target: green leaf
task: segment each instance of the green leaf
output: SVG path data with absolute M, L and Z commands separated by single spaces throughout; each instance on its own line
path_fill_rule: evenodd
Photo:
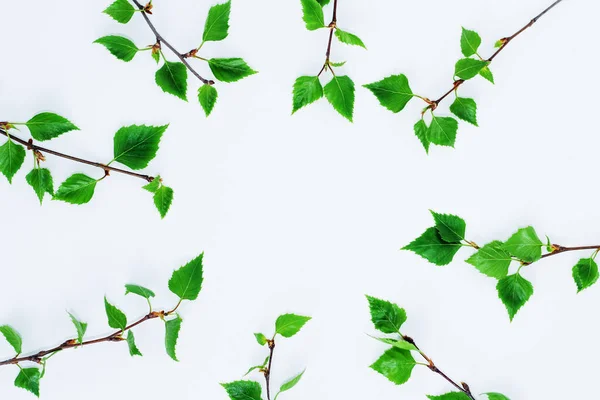
M 12 179 L 21 167 L 24 161 L 26 154 L 24 147 L 15 143 L 9 138 L 5 144 L 0 147 L 0 172 L 8 178 L 9 183 L 12 183 Z
M 7 341 L 13 348 L 18 355 L 22 352 L 22 338 L 18 332 L 15 329 L 8 325 L 0 325 L 0 331 L 3 335 Z
M 269 360 L 269 356 L 268 355 L 262 365 L 252 366 L 254 367 L 249 368 L 249 369 L 244 376 L 244 377 L 251 373 L 253 371 L 259 369 L 264 369 L 266 366 Z
M 231 7 L 231 1 L 227 1 L 226 3 L 218 4 L 211 7 L 207 17 L 203 34 L 203 42 L 212 41 L 219 41 L 224 39 L 228 36 L 229 22 Z
M 128 345 L 129 351 L 131 356 L 143 356 L 142 354 L 137 347 L 135 343 L 134 333 L 130 330 L 128 332 L 127 338 L 126 340 Z
M 303 13 L 303 19 L 306 25 L 306 28 L 311 31 L 319 29 L 325 27 L 324 14 L 322 9 L 322 5 L 315 0 L 301 0 Z
M 54 192 L 53 180 L 50 171 L 47 169 L 38 168 L 36 167 L 26 176 L 26 180 L 28 184 L 32 187 L 36 194 L 41 204 L 43 200 L 44 194 L 47 193 L 53 196 Z
M 146 299 L 151 299 L 149 298 L 155 297 L 155 293 L 149 289 L 146 288 L 138 285 L 130 284 L 126 284 L 125 286 L 126 290 L 125 295 L 126 295 L 130 293 L 135 294 L 142 297 Z
M 80 173 L 78 173 L 71 176 L 64 181 L 53 196 L 53 200 L 58 200 L 73 204 L 84 204 L 89 202 L 93 196 L 97 180 Z
M 160 176 L 156 176 L 151 182 L 144 186 L 142 188 L 152 193 L 156 193 L 157 191 L 161 186 L 161 180 Z
M 501 279 L 507 276 L 512 259 L 510 254 L 506 251 L 502 242 L 498 241 L 492 241 L 481 248 L 469 258 L 465 261 L 474 266 L 482 273 L 492 278 Z
M 525 262 L 531 263 L 541 259 L 542 248 L 543 244 L 539 238 L 533 227 L 530 226 L 525 228 L 520 229 L 505 242 L 504 247 L 511 255 Z
M 310 104 L 322 98 L 324 94 L 322 86 L 318 77 L 314 76 L 303 76 L 296 79 L 293 89 L 293 108 L 292 115 L 301 108 Z
M 184 266 L 173 272 L 171 279 L 169 281 L 168 286 L 172 293 L 176 294 L 181 300 L 196 300 L 201 290 L 203 279 L 203 258 L 204 252 Z
M 114 137 L 114 161 L 118 162 L 125 165 L 134 170 L 139 170 L 147 167 L 150 161 L 154 159 L 159 148 L 159 144 L 163 134 L 169 125 L 157 126 L 133 125 L 120 128 L 116 133 Z
M 106 313 L 108 318 L 108 324 L 111 328 L 123 330 L 127 327 L 127 320 L 126 316 L 123 312 L 113 305 L 109 303 L 105 296 L 104 300 Z
M 264 346 L 268 341 L 267 337 L 264 334 L 260 333 L 254 333 L 254 335 L 259 345 Z
M 403 350 L 416 351 L 418 351 L 417 347 L 411 343 L 403 339 L 397 340 L 399 339 L 387 338 L 382 338 L 371 336 L 373 338 L 381 342 L 392 346 Z
M 357 36 L 348 32 L 342 31 L 341 29 L 337 28 L 336 28 L 335 32 L 335 36 L 337 37 L 339 41 L 346 44 L 358 46 L 362 47 L 366 49 L 366 47 L 362 40 Z
M 276 333 L 281 335 L 284 337 L 289 338 L 293 336 L 298 333 L 301 329 L 311 318 L 311 317 L 302 316 L 293 314 L 285 314 L 278 317 L 276 321 Z
M 330 62 L 330 65 L 333 67 L 341 67 L 346 64 L 346 61 L 341 61 L 343 62 Z
M 209 66 L 215 77 L 218 80 L 229 83 L 238 81 L 244 78 L 257 73 L 250 67 L 247 64 L 242 58 L 213 58 L 208 61 Z
M 434 264 L 440 266 L 448 265 L 452 260 L 455 254 L 461 249 L 461 243 L 451 243 L 444 241 L 435 227 L 431 227 L 424 232 L 421 236 L 402 249 L 405 250 L 409 250 L 419 255 Z
M 489 66 L 487 66 L 483 68 L 482 69 L 479 73 L 482 77 L 489 81 L 493 84 L 495 83 L 493 74 Z
M 75 316 L 70 313 L 68 313 L 72 322 L 76 329 L 77 333 L 77 340 L 79 344 L 83 343 L 83 338 L 87 330 L 88 324 L 78 320 Z
M 157 51 L 151 51 L 151 57 L 155 60 L 156 64 L 159 64 L 160 60 L 160 53 Z
M 44 112 L 36 115 L 29 120 L 26 124 L 33 138 L 39 141 L 46 141 L 57 137 L 65 133 L 75 130 L 79 130 L 79 128 L 63 117 L 53 113 Z
M 504 40 L 502 39 L 498 40 L 497 40 L 494 45 L 495 48 L 499 48 L 503 46 L 504 42 Z
M 261 394 L 262 388 L 258 382 L 250 381 L 235 381 L 235 382 L 220 384 L 226 391 L 228 395 L 231 400 L 261 400 Z
M 461 218 L 457 216 L 448 214 L 440 214 L 430 210 L 435 222 L 435 226 L 443 240 L 447 242 L 459 242 L 465 239 L 466 225 L 465 221 Z
M 591 286 L 597 282 L 599 277 L 599 273 L 598 266 L 595 261 L 591 258 L 585 258 L 579 260 L 577 264 L 573 268 L 572 273 L 579 292 Z
M 352 122 L 353 118 L 355 95 L 355 89 L 354 82 L 347 76 L 334 76 L 332 80 L 324 87 L 324 93 L 326 97 L 335 110 L 339 112 L 343 116 Z
M 199 88 L 198 95 L 199 102 L 203 109 L 207 117 L 210 115 L 217 101 L 218 95 L 216 88 L 213 85 L 205 84 Z
M 426 123 L 423 119 L 421 119 L 415 124 L 414 129 L 415 134 L 418 139 L 419 139 L 427 153 L 428 153 L 430 145 L 430 143 L 429 139 L 427 135 L 429 129 Z
M 399 332 L 400 328 L 407 318 L 405 310 L 390 302 L 366 295 L 369 304 L 371 319 L 376 329 L 386 334 L 397 333 Z
M 478 126 L 477 119 L 477 106 L 475 101 L 470 98 L 466 98 L 456 97 L 455 101 L 454 101 L 450 107 L 450 111 L 459 118 L 476 126 Z
M 130 40 L 124 37 L 112 35 L 99 38 L 94 42 L 102 45 L 106 47 L 108 51 L 118 59 L 126 62 L 130 61 L 134 58 L 138 51 L 137 46 Z
M 478 75 L 481 70 L 489 64 L 489 62 L 470 58 L 465 58 L 458 61 L 455 66 L 455 76 L 456 76 L 464 80 L 470 79 Z
M 130 21 L 133 16 L 135 11 L 134 7 L 130 4 L 128 0 L 117 0 L 109 6 L 104 12 L 120 23 L 125 24 Z
M 393 347 L 386 351 L 370 368 L 383 375 L 397 385 L 405 384 L 410 378 L 413 369 L 416 363 L 413 357 L 409 351 Z
M 282 384 L 279 391 L 276 395 L 274 399 L 275 400 L 276 400 L 279 395 L 280 394 L 291 389 L 300 381 L 302 377 L 305 372 L 305 370 L 299 374 Z
M 533 285 L 517 273 L 506 277 L 499 280 L 497 284 L 497 289 L 499 297 L 504 304 L 508 312 L 511 322 L 518 311 L 529 299 L 533 293 Z
M 427 136 L 430 142 L 439 145 L 453 147 L 455 143 L 458 126 L 458 122 L 454 119 L 450 117 L 439 117 L 433 116 L 432 120 L 427 133 Z
M 488 400 L 510 400 L 508 397 L 502 394 L 493 392 L 488 392 L 490 393 L 484 393 L 488 398 Z
M 155 77 L 156 84 L 165 92 L 173 95 L 187 102 L 187 70 L 184 64 L 180 62 L 173 62 L 165 61 L 164 65 L 156 72 Z
M 428 399 L 433 400 L 469 400 L 471 399 L 468 395 L 463 392 L 450 392 L 443 395 L 437 396 L 427 395 Z
M 182 321 L 181 317 L 178 314 L 175 319 L 165 321 L 166 330 L 165 339 L 165 345 L 167 354 L 175 361 L 179 361 L 176 356 L 176 346 Z
M 164 186 L 161 186 L 155 193 L 153 197 L 154 203 L 162 218 L 164 219 L 169 210 L 173 200 L 174 192 L 172 188 Z
M 14 386 L 24 389 L 30 392 L 39 397 L 40 393 L 40 384 L 41 374 L 38 368 L 32 367 L 34 368 L 21 368 L 21 369 L 14 382 Z
M 331 2 L 329 1 L 331 0 L 317 0 L 318 3 L 323 7 Z
M 403 74 L 399 75 L 394 75 L 387 77 L 380 81 L 365 85 L 363 86 L 370 90 L 376 97 L 382 106 L 395 113 L 402 111 L 406 105 L 414 96 L 409 84 L 407 77 Z
M 478 49 L 481 44 L 481 38 L 479 34 L 474 31 L 468 30 L 463 27 L 461 37 L 461 48 L 462 52 L 465 57 L 469 57 L 477 53 Z

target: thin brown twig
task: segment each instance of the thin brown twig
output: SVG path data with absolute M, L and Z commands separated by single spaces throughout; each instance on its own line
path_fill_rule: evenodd
M 337 12 L 338 0 L 334 0 L 333 10 L 333 14 L 331 23 L 326 27 L 330 30 L 329 34 L 328 43 L 326 53 L 326 59 L 324 64 L 322 68 L 317 76 L 320 76 L 327 68 L 335 75 L 333 70 L 330 65 L 330 60 L 332 44 L 333 37 L 334 31 L 337 26 Z
M 268 345 L 270 351 L 268 364 L 267 368 L 263 372 L 265 377 L 266 383 L 266 390 L 267 400 L 271 400 L 270 391 L 270 382 L 272 363 L 275 346 L 275 341 L 276 340 L 272 339 L 267 341 Z
M 552 244 L 552 247 L 553 251 L 543 255 L 542 256 L 541 258 L 545 258 L 566 252 L 575 251 L 589 250 L 593 250 L 600 251 L 600 245 L 584 246 L 568 247 L 555 244 Z

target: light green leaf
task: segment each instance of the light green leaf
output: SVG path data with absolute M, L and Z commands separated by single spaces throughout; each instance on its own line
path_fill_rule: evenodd
M 525 228 L 520 229 L 505 242 L 504 247 L 511 255 L 525 262 L 531 263 L 540 259 L 541 257 L 543 243 L 542 243 L 533 227 L 530 226 Z
M 208 84 L 204 84 L 199 88 L 198 95 L 199 102 L 203 109 L 207 117 L 209 116 L 214 108 L 218 97 L 218 93 L 216 89 L 213 85 Z
M 160 55 L 159 51 L 151 51 L 150 53 L 152 58 L 153 58 L 157 65 L 160 61 Z
M 355 96 L 355 89 L 354 82 L 347 76 L 334 76 L 334 78 L 325 86 L 324 91 L 325 96 L 333 107 L 337 111 L 351 122 L 353 121 L 353 116 Z
M 0 172 L 8 179 L 9 183 L 12 183 L 12 179 L 21 167 L 23 164 L 26 154 L 24 147 L 14 142 L 9 138 L 5 144 L 0 147 Z
M 128 345 L 129 351 L 131 356 L 143 356 L 142 354 L 137 347 L 135 343 L 134 333 L 130 330 L 128 332 L 127 338 L 126 340 Z
M 269 356 L 267 356 L 262 365 L 252 366 L 254 367 L 249 368 L 249 369 L 244 376 L 244 377 L 251 373 L 253 371 L 259 369 L 263 369 L 266 367 L 269 360 Z
M 489 81 L 493 84 L 495 83 L 493 74 L 489 66 L 487 66 L 483 68 L 482 69 L 479 73 L 482 77 Z
M 302 377 L 305 372 L 305 370 L 299 374 L 282 384 L 279 391 L 276 395 L 274 399 L 275 400 L 276 400 L 279 395 L 280 394 L 291 389 L 300 381 Z
M 203 34 L 203 41 L 219 41 L 225 39 L 228 35 L 229 23 L 231 7 L 231 1 L 227 1 L 226 3 L 218 4 L 211 7 L 207 17 Z
M 53 180 L 50 171 L 47 169 L 38 168 L 36 167 L 26 176 L 26 180 L 28 184 L 32 187 L 36 194 L 41 204 L 43 200 L 44 194 L 47 193 L 53 196 L 54 194 Z
M 173 95 L 187 102 L 187 70 L 184 64 L 180 62 L 172 62 L 166 61 L 162 67 L 156 72 L 155 79 L 156 84 L 165 92 Z
M 104 300 L 106 313 L 108 318 L 108 324 L 111 328 L 123 330 L 127 327 L 127 320 L 126 316 L 123 312 L 113 305 L 109 303 L 105 296 Z
M 399 75 L 394 75 L 387 77 L 380 81 L 365 85 L 363 86 L 370 90 L 377 98 L 382 106 L 395 113 L 397 113 L 404 109 L 406 105 L 414 96 L 409 84 L 407 77 L 403 74 Z
M 322 5 L 315 0 L 301 0 L 303 13 L 303 19 L 306 25 L 306 28 L 311 31 L 319 29 L 325 27 L 324 14 L 322 9 Z
M 343 62 L 330 62 L 330 65 L 333 67 L 341 67 L 346 64 L 346 61 L 341 61 Z
M 451 392 L 443 395 L 437 396 L 427 395 L 428 399 L 433 400 L 469 400 L 471 399 L 468 395 L 463 392 Z
M 503 46 L 504 42 L 504 40 L 502 39 L 498 40 L 497 40 L 494 45 L 495 48 L 499 48 Z
M 397 340 L 399 339 L 387 338 L 382 338 L 371 336 L 373 338 L 381 342 L 392 346 L 403 350 L 416 351 L 418 351 L 417 347 L 411 343 L 403 339 Z
M 97 180 L 80 173 L 78 173 L 71 176 L 64 181 L 53 196 L 53 200 L 58 200 L 73 204 L 84 204 L 89 202 L 93 196 Z
M 533 285 L 517 273 L 506 277 L 499 280 L 497 284 L 497 289 L 499 297 L 504 304 L 508 312 L 511 321 L 512 321 L 517 312 L 529 299 L 533 293 Z
M 439 145 L 453 147 L 455 143 L 458 126 L 458 122 L 454 119 L 450 117 L 438 117 L 434 116 L 430 124 L 427 134 L 427 136 L 430 142 Z
M 591 258 L 585 258 L 579 260 L 577 264 L 573 268 L 572 272 L 573 274 L 573 278 L 577 286 L 579 292 L 591 286 L 597 282 L 599 277 L 599 273 L 598 266 L 595 261 Z
M 238 81 L 244 78 L 257 73 L 241 58 L 213 58 L 208 61 L 209 66 L 215 77 L 218 80 L 229 83 Z
M 156 193 L 157 191 L 161 186 L 161 178 L 160 176 L 156 176 L 151 182 L 144 186 L 142 188 L 152 193 Z
M 512 259 L 509 253 L 505 250 L 503 242 L 497 241 L 492 241 L 481 248 L 469 258 L 465 261 L 474 266 L 482 273 L 492 278 L 501 279 L 507 276 Z
M 134 7 L 130 4 L 128 0 L 117 0 L 113 3 L 106 9 L 103 12 L 107 14 L 120 23 L 125 24 L 130 21 L 133 16 L 135 11 Z
M 135 294 L 142 297 L 146 299 L 151 299 L 149 298 L 155 297 L 155 293 L 149 289 L 146 288 L 138 285 L 130 284 L 126 284 L 125 286 L 126 290 L 125 295 L 126 295 L 130 293 Z
M 63 117 L 53 113 L 44 112 L 36 115 L 29 120 L 26 124 L 33 138 L 39 141 L 46 141 L 57 137 L 65 133 L 75 130 L 79 130 L 79 128 Z
M 455 76 L 456 76 L 464 80 L 470 79 L 478 75 L 481 70 L 489 64 L 489 62 L 470 58 L 465 58 L 458 61 L 455 66 Z
M 303 76 L 296 79 L 293 89 L 293 108 L 292 115 L 301 108 L 310 104 L 322 98 L 324 94 L 322 86 L 318 77 L 314 76 Z
M 383 375 L 397 385 L 405 384 L 410 378 L 413 369 L 416 363 L 410 351 L 404 350 L 394 347 L 393 347 L 388 350 L 373 364 L 369 367 Z
M 78 320 L 73 314 L 69 313 L 68 313 L 72 322 L 76 329 L 77 333 L 77 340 L 79 344 L 83 343 L 83 338 L 87 330 L 88 324 Z
M 358 46 L 362 47 L 366 49 L 366 47 L 362 40 L 357 36 L 348 32 L 342 31 L 341 29 L 337 28 L 336 28 L 335 32 L 335 36 L 337 37 L 339 41 L 346 44 Z
M 150 161 L 154 159 L 159 148 L 159 144 L 163 134 L 169 125 L 157 126 L 133 125 L 120 128 L 116 133 L 114 137 L 114 161 L 118 162 L 125 165 L 134 170 L 139 170 L 147 167 Z
M 435 226 L 443 240 L 447 242 L 459 242 L 465 239 L 466 225 L 465 221 L 461 218 L 457 216 L 448 214 L 440 214 L 430 210 L 435 222 Z
M 16 378 L 14 382 L 14 386 L 24 389 L 30 392 L 39 397 L 40 393 L 40 384 L 41 374 L 38 368 L 32 367 L 34 368 L 22 368 Z
M 126 62 L 130 61 L 134 58 L 138 51 L 138 47 L 130 40 L 124 37 L 111 35 L 99 38 L 94 42 L 102 45 L 106 47 L 108 51 L 118 59 Z
M 455 254 L 461 249 L 461 243 L 451 243 L 444 241 L 435 227 L 431 227 L 424 232 L 421 236 L 401 249 L 411 251 L 417 254 L 436 265 L 441 266 L 449 264 L 452 260 Z
M 493 392 L 488 392 L 490 393 L 484 393 L 488 398 L 488 400 L 510 400 L 508 397 L 502 394 Z
M 278 317 L 276 321 L 276 333 L 281 335 L 284 337 L 289 338 L 293 336 L 298 333 L 301 329 L 311 318 L 311 317 L 302 316 L 293 314 L 285 314 Z
M 174 192 L 172 188 L 164 186 L 161 186 L 155 193 L 153 197 L 154 203 L 162 218 L 164 219 L 169 210 L 173 200 Z
M 461 48 L 462 52 L 465 57 L 469 57 L 477 53 L 478 49 L 481 44 L 481 38 L 479 34 L 474 31 L 468 30 L 463 27 L 461 37 Z
M 268 341 L 267 337 L 264 334 L 260 333 L 254 333 L 254 335 L 259 345 L 264 346 Z
M 22 352 L 22 338 L 18 332 L 15 329 L 8 325 L 0 325 L 0 331 L 7 341 L 13 348 L 18 355 Z
M 472 124 L 478 127 L 477 118 L 477 106 L 475 101 L 470 98 L 466 98 L 456 97 L 455 101 L 454 101 L 450 107 L 450 111 L 459 118 Z
M 399 332 L 400 328 L 407 318 L 405 310 L 390 302 L 366 295 L 369 304 L 371 319 L 376 329 L 386 334 L 397 333 Z
M 231 400 L 261 400 L 261 394 L 262 388 L 258 382 L 250 381 L 235 381 L 235 382 L 220 384 L 226 391 L 228 395 Z
M 172 276 L 168 284 L 169 289 L 182 300 L 196 300 L 201 290 L 203 281 L 203 258 L 204 252 L 197 257 L 179 269 L 173 272 Z
M 176 356 L 176 347 L 182 320 L 178 314 L 175 319 L 165 321 L 166 330 L 165 339 L 165 345 L 167 354 L 175 361 L 179 361 Z
M 423 119 L 421 119 L 415 124 L 414 129 L 414 131 L 417 138 L 419 139 L 427 153 L 428 153 L 431 142 L 429 140 L 428 136 L 428 131 L 429 129 L 426 123 Z

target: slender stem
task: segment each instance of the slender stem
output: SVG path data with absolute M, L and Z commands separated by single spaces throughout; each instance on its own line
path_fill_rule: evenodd
M 591 250 L 596 250 L 596 251 L 600 250 L 600 245 L 583 246 L 569 247 L 553 244 L 552 246 L 554 250 L 552 252 L 542 255 L 541 259 L 542 258 L 545 258 L 566 252 L 574 251 Z
M 324 64 L 322 68 L 317 76 L 320 76 L 328 67 L 333 74 L 330 64 L 330 60 L 332 44 L 334 31 L 337 25 L 337 12 L 338 0 L 334 0 L 332 22 L 328 25 L 328 29 L 330 30 L 329 34 L 327 47 L 326 54 L 326 59 Z
M 31 150 L 35 153 L 44 153 L 49 154 L 66 159 L 76 162 L 96 167 L 101 169 L 105 172 L 105 176 L 110 172 L 115 172 L 139 178 L 146 180 L 148 182 L 152 182 L 155 178 L 150 176 L 136 173 L 104 164 L 87 160 L 62 153 L 46 148 L 34 144 L 32 140 L 26 141 L 12 134 L 10 134 L 3 129 L 0 129 L 0 133 L 8 138 L 25 146 L 29 150 Z
M 133 0 L 134 4 L 139 8 L 142 15 L 147 24 L 150 28 L 155 36 L 158 44 L 163 44 L 173 52 L 193 75 L 197 77 L 202 83 L 212 85 L 215 83 L 213 80 L 209 80 L 204 78 L 187 62 L 186 57 L 189 53 L 182 53 L 175 49 L 158 31 L 151 21 L 146 12 L 143 5 L 137 0 Z
M 270 382 L 272 363 L 275 346 L 275 342 L 274 339 L 268 341 L 268 346 L 270 351 L 268 365 L 264 373 L 265 378 L 266 382 L 266 386 L 267 400 L 271 400 L 270 389 Z

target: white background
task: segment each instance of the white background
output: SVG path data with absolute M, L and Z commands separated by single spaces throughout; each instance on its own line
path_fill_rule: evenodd
M 423 104 L 415 100 L 398 116 L 382 108 L 362 85 L 396 73 L 406 73 L 415 92 L 435 99 L 450 87 L 454 63 L 460 56 L 460 26 L 477 30 L 483 38 L 482 55 L 490 54 L 495 40 L 513 33 L 549 4 L 549 0 L 364 1 L 340 1 L 339 26 L 362 37 L 369 51 L 334 43 L 333 60 L 348 60 L 343 70 L 357 82 L 355 124 L 338 116 L 324 99 L 291 117 L 291 86 L 296 77 L 316 73 L 323 62 L 327 31 L 305 31 L 299 1 L 234 1 L 229 39 L 204 46 L 204 56 L 240 56 L 261 73 L 234 84 L 218 84 L 219 98 L 213 115 L 206 120 L 194 95 L 199 84 L 190 78 L 189 104 L 162 92 L 154 83 L 155 64 L 145 52 L 126 65 L 92 41 L 107 34 L 125 34 L 142 47 L 154 41 L 140 14 L 124 27 L 101 13 L 110 1 L 0 1 L 1 29 L 0 120 L 25 121 L 41 110 L 63 114 L 83 129 L 50 142 L 49 147 L 103 162 L 112 159 L 112 136 L 119 127 L 135 123 L 171 124 L 147 173 L 161 174 L 176 193 L 170 214 L 162 222 L 140 180 L 115 174 L 100 184 L 91 203 L 80 207 L 47 200 L 42 208 L 24 178 L 32 163 L 30 156 L 10 187 L 3 178 L 0 183 L 1 239 L 0 321 L 20 330 L 28 353 L 60 343 L 74 334 L 66 309 L 89 323 L 89 336 L 109 334 L 102 299 L 105 294 L 133 319 L 145 313 L 144 300 L 124 295 L 124 283 L 141 283 L 157 292 L 156 307 L 171 307 L 176 299 L 165 286 L 173 270 L 205 250 L 205 285 L 198 302 L 184 305 L 177 364 L 164 353 L 161 321 L 145 323 L 134 331 L 144 358 L 130 358 L 125 344 L 104 344 L 59 354 L 51 360 L 41 388 L 43 399 L 171 398 L 186 399 L 226 399 L 220 383 L 235 380 L 267 354 L 254 342 L 253 331 L 271 334 L 276 316 L 287 311 L 314 316 L 298 337 L 278 342 L 273 371 L 274 386 L 306 367 L 305 379 L 281 399 L 418 399 L 452 390 L 448 384 L 424 368 L 416 368 L 409 383 L 399 388 L 368 368 L 386 347 L 365 336 L 373 332 L 364 293 L 388 299 L 406 308 L 409 318 L 404 330 L 452 377 L 470 383 L 474 393 L 499 390 L 515 400 L 592 398 L 597 385 L 595 360 L 599 358 L 597 310 L 600 286 L 577 295 L 570 268 L 587 253 L 559 255 L 525 270 L 536 292 L 511 325 L 495 290 L 495 282 L 462 261 L 471 253 L 463 249 L 450 266 L 439 268 L 400 248 L 433 224 L 428 209 L 458 214 L 468 222 L 468 238 L 481 244 L 510 236 L 518 228 L 530 224 L 557 243 L 570 246 L 600 242 L 597 172 L 598 125 L 594 114 L 598 106 L 597 50 L 599 2 L 567 0 L 509 46 L 492 65 L 496 87 L 479 78 L 464 85 L 460 93 L 478 100 L 480 129 L 461 122 L 455 150 L 435 146 L 428 157 L 411 131 Z M 199 44 L 210 1 L 155 1 L 154 22 L 167 39 L 183 52 Z M 32 399 L 32 395 L 11 386 L 18 368 L 10 366 L 0 369 L 0 398 Z M 76 171 L 100 176 L 102 172 L 48 156 L 57 184 Z M 8 344 L 0 343 L 0 359 L 13 356 Z M 207 65 L 196 64 L 201 72 L 209 76 Z

